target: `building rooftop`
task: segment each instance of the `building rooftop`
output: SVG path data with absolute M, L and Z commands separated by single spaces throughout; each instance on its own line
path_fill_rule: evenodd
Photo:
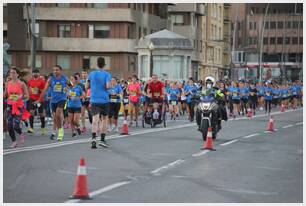
M 148 35 L 144 37 L 139 40 L 139 43 L 137 48 L 148 48 L 151 42 L 153 43 L 154 47 L 154 48 L 163 49 L 193 49 L 193 48 L 189 39 L 185 37 L 171 31 L 165 29 L 149 35 Z

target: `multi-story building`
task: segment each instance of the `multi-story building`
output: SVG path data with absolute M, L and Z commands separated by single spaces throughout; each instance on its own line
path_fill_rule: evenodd
M 194 49 L 192 54 L 191 61 L 191 73 L 188 75 L 197 80 L 199 76 L 199 71 L 200 65 L 203 60 L 204 53 L 203 48 L 203 43 L 202 34 L 204 31 L 202 25 L 203 16 L 205 15 L 205 5 L 201 3 L 180 3 L 168 7 L 169 17 L 171 20 L 171 26 L 170 30 L 187 38 L 191 41 Z
M 209 3 L 205 5 L 206 15 L 203 17 L 202 26 L 205 30 L 202 35 L 204 48 L 204 57 L 201 66 L 200 76 L 202 80 L 203 79 L 208 76 L 212 76 L 218 79 L 223 78 L 224 65 L 223 64 L 224 40 L 223 30 L 224 24 L 224 5 L 216 3 Z
M 245 11 L 245 29 L 246 43 L 241 52 L 236 54 L 242 60 L 242 64 L 238 65 L 238 70 L 236 78 L 256 79 L 260 79 L 260 73 L 262 79 L 280 79 L 294 80 L 302 78 L 302 67 L 303 45 L 303 4 L 293 3 L 266 3 L 264 4 L 246 4 Z M 262 52 L 261 73 L 259 68 L 260 56 Z M 268 8 L 266 18 L 265 16 L 266 8 Z M 263 25 L 264 18 L 265 19 L 264 28 Z M 262 36 L 261 33 L 261 29 L 263 28 Z M 260 45 L 262 40 L 262 48 Z
M 97 57 L 102 56 L 106 59 L 106 68 L 115 76 L 121 78 L 125 78 L 138 72 L 137 54 L 136 47 L 139 39 L 143 36 L 167 28 L 169 23 L 167 15 L 167 4 L 149 3 L 145 4 L 137 3 L 39 3 L 35 5 L 35 17 L 36 21 L 35 32 L 37 36 L 37 45 L 36 66 L 44 71 L 44 73 L 51 72 L 54 65 L 58 64 L 62 66 L 65 73 L 70 73 L 79 71 L 82 69 L 91 69 L 95 67 Z M 8 38 L 8 42 L 11 46 L 9 53 L 11 57 L 12 64 L 22 68 L 29 67 L 31 63 L 29 34 L 28 30 L 32 13 L 30 8 L 24 4 L 17 4 L 7 3 L 8 14 L 7 21 L 8 29 L 7 34 Z
M 230 43 L 230 31 L 231 33 L 230 26 L 230 15 L 229 17 L 230 11 L 230 4 L 226 3 L 224 3 L 224 11 L 223 30 L 223 40 L 224 44 L 223 49 L 223 71 L 222 69 L 219 75 L 222 77 L 229 77 L 230 71 L 231 55 L 230 57 L 231 52 Z

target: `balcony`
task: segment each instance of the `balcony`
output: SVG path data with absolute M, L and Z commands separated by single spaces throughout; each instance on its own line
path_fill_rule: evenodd
M 36 20 L 50 20 L 73 21 L 117 21 L 134 22 L 136 21 L 135 17 L 130 9 L 112 8 L 108 9 L 86 8 L 65 8 L 51 7 L 47 8 L 41 7 L 36 7 Z M 23 16 L 25 20 L 27 15 L 25 6 L 23 8 Z M 31 10 L 29 10 L 29 14 L 31 17 Z
M 205 15 L 205 8 L 203 4 L 201 3 L 179 3 L 172 7 L 168 7 L 168 12 L 193 12 L 198 15 Z
M 137 53 L 135 48 L 137 41 L 133 39 L 99 39 L 77 38 L 62 38 L 46 37 L 42 37 L 42 45 L 41 47 L 43 51 L 56 51 L 79 52 L 126 52 Z

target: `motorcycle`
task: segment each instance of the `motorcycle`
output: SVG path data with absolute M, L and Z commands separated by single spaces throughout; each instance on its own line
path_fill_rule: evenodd
M 197 122 L 199 126 L 199 130 L 202 134 L 202 137 L 205 142 L 206 140 L 207 135 L 208 131 L 208 128 L 211 127 L 212 129 L 212 139 L 216 139 L 218 131 L 219 131 L 218 124 L 218 120 L 220 116 L 219 107 L 219 106 L 216 100 L 211 96 L 198 96 L 198 102 L 196 110 L 196 114 Z

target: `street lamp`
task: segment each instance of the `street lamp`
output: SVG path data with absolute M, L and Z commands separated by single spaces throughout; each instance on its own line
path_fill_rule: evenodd
M 150 58 L 150 77 L 152 77 L 153 73 L 153 56 L 154 44 L 152 42 L 149 44 Z

